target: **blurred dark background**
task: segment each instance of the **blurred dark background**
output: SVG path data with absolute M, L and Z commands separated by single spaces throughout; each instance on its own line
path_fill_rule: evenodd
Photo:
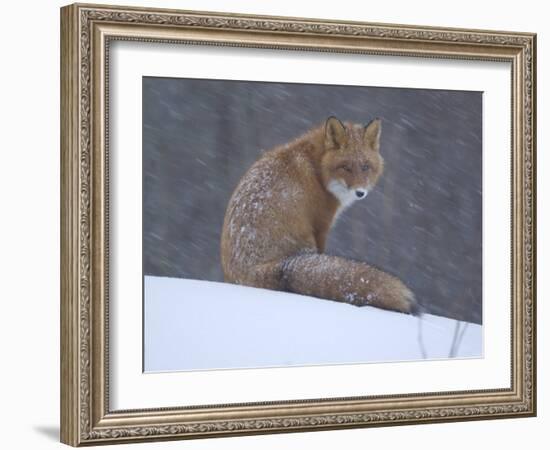
M 357 202 L 341 215 L 329 238 L 327 253 L 363 260 L 399 276 L 413 291 L 430 313 L 478 323 L 482 322 L 482 93 L 476 92 L 206 80 L 144 77 L 143 82 L 143 242 L 144 274 L 151 275 L 223 281 L 219 255 L 220 236 L 226 205 L 241 176 L 264 151 L 295 138 L 333 115 L 343 120 L 366 124 L 374 117 L 382 118 L 381 152 L 385 160 L 385 171 L 378 185 L 365 201 Z

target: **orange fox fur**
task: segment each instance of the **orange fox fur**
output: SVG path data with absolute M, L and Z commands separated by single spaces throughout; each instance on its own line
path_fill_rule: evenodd
M 377 118 L 367 126 L 342 122 L 331 116 L 324 125 L 315 128 L 293 141 L 264 153 L 242 177 L 230 200 L 226 211 L 221 240 L 221 260 L 226 281 L 256 287 L 286 291 L 362 306 L 367 305 L 408 313 L 417 313 L 417 308 L 413 293 L 397 278 L 363 262 L 323 254 L 328 233 L 337 216 L 354 201 L 367 196 L 383 172 L 383 159 L 379 151 L 381 124 Z

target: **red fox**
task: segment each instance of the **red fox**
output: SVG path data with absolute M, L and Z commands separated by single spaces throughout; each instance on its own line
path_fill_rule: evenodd
M 364 199 L 376 184 L 383 171 L 383 159 L 379 152 L 381 127 L 381 120 L 375 119 L 366 126 L 341 121 L 330 116 L 323 125 L 313 129 L 289 143 L 264 153 L 243 176 L 232 195 L 226 211 L 221 240 L 221 259 L 225 281 L 255 287 L 286 291 L 362 306 L 366 305 L 413 314 L 420 312 L 413 293 L 397 278 L 366 263 L 324 254 L 328 233 L 339 214 L 356 200 Z

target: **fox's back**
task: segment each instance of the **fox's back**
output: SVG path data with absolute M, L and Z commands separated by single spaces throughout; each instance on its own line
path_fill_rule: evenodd
M 227 208 L 223 227 L 221 247 L 223 268 L 227 278 L 231 281 L 231 272 L 235 269 L 239 271 L 245 267 L 276 260 L 307 248 L 315 249 L 315 242 L 311 237 L 310 210 L 316 196 L 315 187 L 315 172 L 314 167 L 308 156 L 296 148 L 286 146 L 266 152 L 243 176 L 234 191 Z

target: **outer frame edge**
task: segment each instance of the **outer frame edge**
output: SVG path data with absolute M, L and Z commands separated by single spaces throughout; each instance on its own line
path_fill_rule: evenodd
M 78 63 L 77 59 L 78 25 L 75 4 L 60 8 L 60 105 L 60 121 L 61 165 L 60 194 L 61 199 L 60 212 L 60 239 L 61 243 L 60 266 L 60 290 L 61 294 L 60 317 L 61 328 L 60 339 L 61 354 L 60 359 L 60 442 L 76 447 L 80 442 L 78 425 L 79 409 L 79 394 L 78 346 L 79 324 L 78 320 L 79 300 L 77 285 L 78 237 L 78 126 Z

